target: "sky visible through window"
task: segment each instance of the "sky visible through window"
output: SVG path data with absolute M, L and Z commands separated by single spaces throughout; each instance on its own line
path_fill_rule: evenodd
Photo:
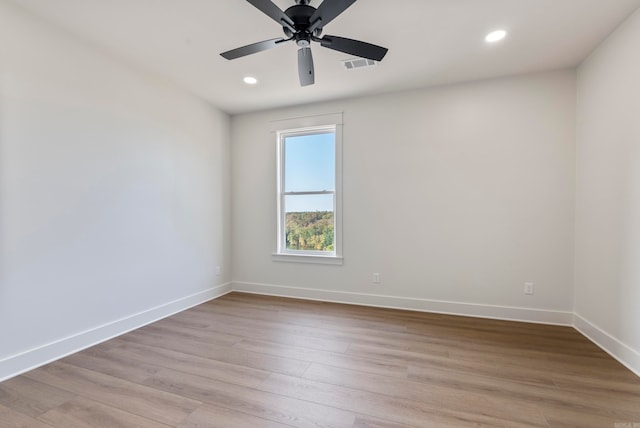
M 289 192 L 335 190 L 335 134 L 330 132 L 310 135 L 290 136 L 285 138 L 285 192 Z M 300 212 L 333 211 L 333 195 L 296 195 L 285 197 L 286 212 Z

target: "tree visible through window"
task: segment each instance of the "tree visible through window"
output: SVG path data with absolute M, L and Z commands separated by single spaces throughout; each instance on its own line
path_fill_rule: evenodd
M 302 254 L 336 255 L 336 129 L 334 125 L 299 130 L 278 132 L 279 149 L 279 253 Z

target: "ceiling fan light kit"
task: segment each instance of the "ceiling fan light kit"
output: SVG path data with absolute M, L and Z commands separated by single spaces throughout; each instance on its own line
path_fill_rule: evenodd
M 320 37 L 325 26 L 352 5 L 357 0 L 324 0 L 317 9 L 309 5 L 310 0 L 295 0 L 296 4 L 283 11 L 270 0 L 246 0 L 251 4 L 282 26 L 286 38 L 275 38 L 251 44 L 221 53 L 222 58 L 231 60 L 273 48 L 286 42 L 293 41 L 298 45 L 298 72 L 301 87 L 314 84 L 315 77 L 312 52 L 310 47 L 312 42 L 318 43 L 323 47 L 374 61 L 381 61 L 387 53 L 388 49 L 374 44 L 337 36 L 327 35 Z

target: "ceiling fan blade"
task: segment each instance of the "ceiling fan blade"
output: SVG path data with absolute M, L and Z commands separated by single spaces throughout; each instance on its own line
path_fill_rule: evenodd
M 292 20 L 277 6 L 273 2 L 269 0 L 246 0 L 251 4 L 258 9 L 282 26 L 288 27 L 292 30 L 294 30 L 294 24 Z
M 315 80 L 314 75 L 314 69 L 312 53 L 310 48 L 306 47 L 298 49 L 298 69 L 299 75 L 300 85 L 303 86 L 313 85 Z
M 276 38 L 255 43 L 224 52 L 220 54 L 223 57 L 228 60 L 230 60 L 259 52 L 270 49 L 275 47 L 283 42 L 288 41 L 282 38 Z
M 323 1 L 310 18 L 309 21 L 312 25 L 309 31 L 312 32 L 317 28 L 322 28 L 351 6 L 357 0 L 323 0 Z
M 377 61 L 381 61 L 387 53 L 388 49 L 383 47 L 360 41 L 331 35 L 327 35 L 320 39 L 321 46 L 360 57 L 370 59 Z

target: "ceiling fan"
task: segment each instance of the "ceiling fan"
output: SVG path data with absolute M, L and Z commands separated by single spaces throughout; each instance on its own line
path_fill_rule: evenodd
M 330 35 L 321 36 L 324 27 L 353 4 L 357 0 L 323 0 L 319 7 L 315 8 L 309 5 L 310 0 L 295 0 L 296 4 L 283 11 L 270 0 L 246 0 L 251 4 L 282 26 L 286 38 L 276 38 L 262 41 L 221 53 L 222 57 L 231 60 L 273 48 L 289 41 L 294 41 L 298 46 L 298 73 L 301 86 L 313 85 L 315 81 L 313 59 L 310 47 L 311 42 L 317 42 L 324 47 L 360 57 L 377 61 L 381 61 L 389 49 L 361 41 Z

